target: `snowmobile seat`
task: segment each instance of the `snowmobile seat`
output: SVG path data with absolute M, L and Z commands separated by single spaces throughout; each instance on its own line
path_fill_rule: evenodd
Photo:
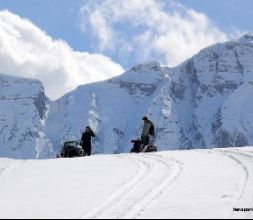
M 157 148 L 154 144 L 150 143 L 150 144 L 144 146 L 142 143 L 143 142 L 139 139 L 137 140 L 132 140 L 131 143 L 133 143 L 133 146 L 130 152 L 133 153 L 148 152 L 157 152 Z

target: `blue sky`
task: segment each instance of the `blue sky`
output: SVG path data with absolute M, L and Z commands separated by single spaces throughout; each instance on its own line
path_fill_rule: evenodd
M 222 29 L 226 31 L 230 31 L 231 27 L 235 27 L 239 28 L 243 30 L 252 30 L 252 22 L 253 15 L 252 11 L 253 5 L 253 0 L 178 0 L 183 4 L 196 10 L 204 13 L 212 20 Z
M 92 36 L 87 36 L 90 32 L 82 32 L 80 29 L 80 18 L 79 11 L 82 6 L 87 0 L 30 0 L 0 0 L 0 10 L 7 9 L 12 12 L 30 20 L 41 29 L 45 31 L 51 36 L 56 39 L 63 39 L 75 50 L 81 51 L 98 52 L 96 48 L 93 47 Z M 180 3 L 199 12 L 205 13 L 220 29 L 227 33 L 231 32 L 233 28 L 237 28 L 242 31 L 253 30 L 252 24 L 253 16 L 252 10 L 253 8 L 253 0 L 211 0 L 213 1 L 205 0 L 176 0 Z M 117 61 L 121 62 L 114 54 L 107 51 L 103 52 L 112 57 Z M 127 63 L 122 63 L 122 66 L 129 67 Z M 164 2 L 168 1 L 170 0 L 164 0 Z M 133 63 L 129 63 L 130 66 Z
M 80 31 L 79 24 L 79 10 L 82 5 L 83 0 L 0 0 L 0 10 L 7 9 L 12 12 L 30 20 L 36 25 L 46 32 L 51 36 L 57 39 L 63 39 L 69 43 L 74 49 L 79 50 L 87 50 L 87 43 L 85 39 L 85 34 Z
M 152 61 L 157 61 L 168 66 L 176 66 L 202 49 L 217 42 L 221 42 L 241 36 L 245 32 L 253 30 L 252 24 L 253 16 L 252 10 L 253 6 L 253 0 L 127 0 L 0 0 L 0 12 L 8 9 L 8 13 L 0 14 L 0 39 L 0 54 L 1 62 L 0 71 L 9 74 L 22 75 L 21 71 L 30 73 L 23 76 L 38 78 L 42 80 L 50 96 L 55 98 L 81 84 L 102 80 L 117 75 L 136 64 Z M 59 93 L 52 90 L 49 82 L 55 74 L 59 78 L 60 72 L 65 80 L 65 89 Z M 50 64 L 50 69 L 29 56 L 31 51 L 39 51 L 37 57 L 43 54 L 50 56 L 54 55 Z M 20 54 L 14 54 L 11 48 L 14 36 L 18 50 L 27 55 L 17 59 Z M 70 76 L 74 71 L 69 66 L 76 68 L 76 78 L 70 82 Z M 44 73 L 46 68 L 50 72 L 47 79 Z M 55 48 L 55 53 L 50 49 L 53 44 Z M 25 23 L 27 18 L 32 24 Z M 85 63 L 85 68 L 79 61 Z M 34 36 L 27 39 L 27 35 Z M 101 63 L 99 67 L 95 63 Z M 12 34 L 18 32 L 17 36 Z M 45 43 L 45 50 L 42 49 Z M 103 70 L 108 70 L 105 74 Z M 22 62 L 22 68 L 19 67 Z M 21 58 L 26 60 L 20 61 Z

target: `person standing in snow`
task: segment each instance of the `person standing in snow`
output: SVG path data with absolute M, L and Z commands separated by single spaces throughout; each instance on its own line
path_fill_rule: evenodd
M 143 117 L 144 124 L 141 137 L 143 147 L 147 145 L 154 140 L 154 124 L 149 120 L 147 116 Z
M 85 131 L 82 135 L 81 141 L 83 150 L 84 150 L 84 154 L 88 156 L 92 155 L 91 154 L 91 138 L 94 137 L 95 137 L 95 135 L 91 128 L 88 126 L 87 126 Z

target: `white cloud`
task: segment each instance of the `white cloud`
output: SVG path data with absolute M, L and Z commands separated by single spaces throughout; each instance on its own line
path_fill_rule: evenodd
M 214 43 L 228 40 L 228 36 L 217 28 L 208 18 L 205 14 L 195 11 L 173 1 L 149 0 L 126 0 L 122 1 L 116 0 L 86 0 L 80 11 L 82 22 L 83 31 L 91 30 L 93 34 L 97 37 L 99 47 L 97 48 L 102 52 L 114 52 L 122 61 L 127 60 L 134 62 L 142 62 L 156 59 L 170 66 L 174 66 L 195 54 L 200 50 Z
M 74 89 L 79 85 L 107 79 L 120 74 L 124 72 L 124 69 L 118 64 L 114 62 L 108 57 L 98 54 L 89 54 L 89 53 L 73 51 L 67 43 L 63 41 L 53 39 L 28 20 L 22 18 L 8 11 L 0 11 L 0 72 L 7 74 L 11 74 L 19 76 L 36 78 L 42 81 L 45 87 L 47 93 L 50 98 L 55 99 Z

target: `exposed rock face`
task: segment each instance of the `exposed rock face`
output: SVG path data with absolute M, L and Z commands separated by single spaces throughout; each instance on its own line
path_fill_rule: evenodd
M 156 140 L 159 150 L 243 146 L 253 144 L 253 83 L 253 35 L 246 35 L 239 40 L 215 45 L 205 49 L 179 66 L 174 68 L 161 67 L 159 63 L 152 63 L 135 66 L 121 76 L 102 82 L 81 86 L 74 91 L 67 94 L 55 102 L 49 102 L 44 93 L 42 85 L 37 80 L 26 80 L 0 75 L 0 155 L 5 156 L 26 158 L 47 157 L 58 151 L 62 139 L 70 135 L 74 135 L 80 138 L 81 133 L 86 125 L 90 125 L 97 135 L 93 144 L 95 153 L 116 153 L 129 151 L 131 146 L 129 140 L 140 136 L 142 125 L 142 117 L 147 114 L 154 123 L 156 128 Z
M 253 74 L 253 45 L 252 36 L 246 35 L 241 40 L 215 45 L 202 51 L 191 59 L 187 61 L 178 68 L 174 69 L 171 74 L 172 82 L 171 92 L 177 109 L 181 112 L 180 116 L 181 126 L 183 130 L 183 138 L 187 139 L 186 146 L 189 147 L 192 143 L 192 147 L 217 147 L 244 146 L 248 144 L 252 144 L 252 114 L 253 106 L 250 102 L 253 90 L 252 84 Z
M 47 101 L 42 84 L 36 80 L 24 79 L 10 76 L 0 75 L 0 107 L 1 105 L 0 114 L 0 153 L 1 157 L 24 158 L 33 158 L 46 157 L 50 152 L 50 145 L 47 145 L 45 137 L 43 137 L 43 122 L 46 118 L 47 105 Z M 39 146 L 38 143 L 42 141 L 43 138 L 44 146 Z
M 151 63 L 146 65 L 140 65 L 133 68 L 121 76 L 104 82 L 81 86 L 76 90 L 68 94 L 56 102 L 52 104 L 46 129 L 48 135 L 52 141 L 54 146 L 59 146 L 60 142 L 65 136 L 74 135 L 80 137 L 83 130 L 86 125 L 90 125 L 94 130 L 97 135 L 94 144 L 94 148 L 95 152 L 106 153 L 116 153 L 128 151 L 131 145 L 130 142 L 131 138 L 139 137 L 143 115 L 148 113 L 148 110 L 154 98 L 158 97 L 161 88 L 165 83 L 166 79 L 160 64 L 155 63 Z

